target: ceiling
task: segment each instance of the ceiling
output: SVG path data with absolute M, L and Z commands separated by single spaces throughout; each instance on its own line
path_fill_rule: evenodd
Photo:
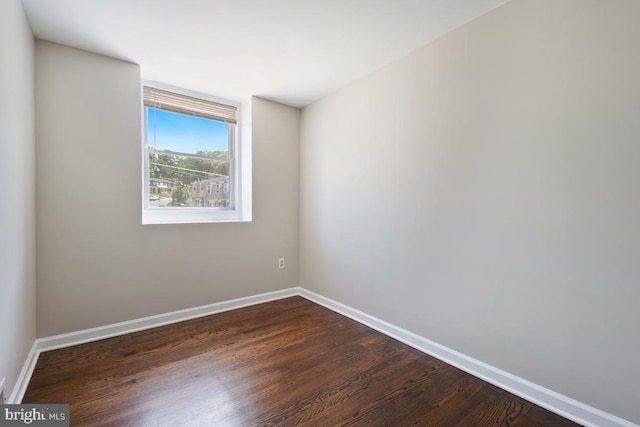
M 300 107 L 305 106 L 395 60 L 448 32 L 510 0 L 171 0 L 22 0 L 35 37 L 79 48 L 139 64 L 143 78 L 227 98 L 238 100 L 253 95 Z

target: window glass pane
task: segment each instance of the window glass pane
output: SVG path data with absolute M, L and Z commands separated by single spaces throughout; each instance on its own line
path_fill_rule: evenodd
M 230 187 L 229 141 L 232 124 L 169 112 L 146 107 L 147 121 L 147 140 L 149 176 L 149 206 L 158 207 L 219 207 L 226 208 L 230 206 L 230 191 L 215 193 L 210 190 L 217 185 Z

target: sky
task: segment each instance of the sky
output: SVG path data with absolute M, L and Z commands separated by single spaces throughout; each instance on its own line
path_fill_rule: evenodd
M 228 139 L 229 125 L 226 123 L 178 114 L 151 108 L 147 108 L 148 117 L 147 138 L 149 147 L 154 147 L 154 134 L 155 136 L 155 148 L 193 154 L 199 151 L 228 151 Z

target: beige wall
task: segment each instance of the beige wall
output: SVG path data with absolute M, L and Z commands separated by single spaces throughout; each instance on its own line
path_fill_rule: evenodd
M 354 307 L 516 375 L 639 424 L 640 366 L 637 361 L 640 350 L 640 166 L 640 49 L 640 3 L 635 0 L 516 0 L 462 27 L 397 62 L 303 110 L 301 128 L 301 286 Z
M 34 83 L 34 43 L 32 33 L 19 0 L 5 0 L 0 2 L 0 182 L 2 189 L 0 199 L 0 381 L 6 377 L 5 397 L 9 397 L 35 337 L 35 189 Z
M 138 66 L 49 42 L 36 41 L 37 187 L 37 214 L 38 336 L 47 336 L 294 286 L 298 284 L 298 142 L 299 110 L 259 99 L 253 100 L 253 223 L 235 223 L 162 225 L 141 225 L 141 141 L 140 75 Z M 280 256 L 286 257 L 287 266 L 283 271 L 276 267 Z

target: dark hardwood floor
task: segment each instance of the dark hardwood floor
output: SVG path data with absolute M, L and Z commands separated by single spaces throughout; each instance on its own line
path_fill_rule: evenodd
M 317 426 L 572 426 L 576 424 L 506 392 L 351 320 L 298 296 L 281 300 L 41 354 L 24 398 L 23 403 L 69 403 L 72 426 L 269 426 L 294 425 Z

